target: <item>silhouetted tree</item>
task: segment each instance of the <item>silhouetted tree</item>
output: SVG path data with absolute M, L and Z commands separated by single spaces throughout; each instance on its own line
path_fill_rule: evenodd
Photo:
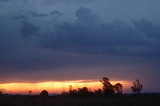
M 70 87 L 69 92 L 65 93 L 67 94 L 62 94 L 63 96 L 76 97 L 87 97 L 95 95 L 94 94 L 91 90 L 88 90 L 90 89 L 86 87 L 80 88 L 76 89 L 78 90 L 74 89 L 72 91 L 72 86 L 68 86 Z
M 48 91 L 44 90 L 40 93 L 41 98 L 42 97 L 48 97 Z
M 113 87 L 114 89 L 113 85 L 112 85 L 107 77 L 103 77 L 102 80 L 99 81 L 103 84 L 103 92 L 104 96 L 108 96 L 109 95 L 114 94 L 114 90 Z
M 69 85 L 69 92 L 72 92 L 72 85 Z
M 86 87 L 82 87 L 84 88 L 78 88 L 78 95 L 81 97 L 85 97 L 89 95 L 89 89 Z
M 123 85 L 119 83 L 118 83 L 114 85 L 114 92 L 117 94 L 122 94 L 123 89 Z
M 143 87 L 142 83 L 139 83 L 141 82 L 137 79 L 134 83 L 133 81 L 133 86 L 131 87 L 132 91 L 136 94 L 139 94 L 141 91 Z
M 69 93 L 68 91 L 67 96 L 72 97 L 78 96 L 77 95 L 78 90 L 77 92 L 77 90 L 72 88 L 72 85 L 69 85 Z
M 69 91 L 68 95 L 71 97 L 76 97 L 78 92 L 78 90 L 74 89 L 71 91 Z
M 102 96 L 103 93 L 101 89 L 99 87 L 99 89 L 94 91 L 95 96 Z
M 3 91 L 0 91 L 0 97 L 3 93 Z
M 28 91 L 29 95 L 32 95 L 32 91 L 30 90 Z

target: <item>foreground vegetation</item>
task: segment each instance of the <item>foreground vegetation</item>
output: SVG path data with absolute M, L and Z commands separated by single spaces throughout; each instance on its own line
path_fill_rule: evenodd
M 53 97 L 55 96 L 45 98 L 37 97 L 27 97 L 23 96 L 5 97 L 0 97 L 0 106 L 160 106 L 160 96 L 140 96 L 127 95 L 123 96 L 118 96 L 100 97 L 87 97 L 83 98 L 81 97 L 77 98 L 61 97 Z

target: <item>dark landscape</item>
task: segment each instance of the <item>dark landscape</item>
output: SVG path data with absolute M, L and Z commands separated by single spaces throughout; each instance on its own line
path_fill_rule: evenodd
M 132 94 L 123 94 L 123 85 L 119 83 L 112 85 L 107 77 L 103 77 L 100 81 L 102 83 L 103 89 L 99 89 L 94 91 L 94 92 L 90 90 L 86 87 L 76 89 L 72 89 L 72 85 L 68 86 L 70 87 L 69 92 L 63 92 L 60 94 L 49 95 L 48 91 L 44 90 L 38 95 L 32 95 L 32 91 L 29 91 L 29 95 L 23 95 L 17 94 L 19 95 L 3 94 L 1 91 L 0 98 L 0 106 L 159 106 L 160 104 L 160 93 L 141 93 L 141 91 L 143 87 L 142 82 L 141 84 L 139 80 L 136 80 L 131 88 L 133 92 Z
M 15 96 L 11 96 L 5 97 L 6 96 L 0 97 L 0 106 L 160 106 L 160 94 L 152 95 L 154 94 L 150 94 L 146 96 L 141 95 L 137 96 L 129 95 L 125 95 L 117 97 L 116 96 L 104 97 L 84 97 L 86 98 L 79 97 L 75 98 L 61 97 L 55 97 L 50 96 L 46 98 L 35 97 L 19 96 L 20 95 Z

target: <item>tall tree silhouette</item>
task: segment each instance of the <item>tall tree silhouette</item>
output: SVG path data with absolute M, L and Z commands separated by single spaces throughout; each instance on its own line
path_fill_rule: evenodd
M 123 89 L 123 85 L 119 83 L 118 83 L 114 85 L 114 90 L 116 94 L 122 94 Z
M 114 88 L 112 84 L 110 83 L 109 78 L 105 77 L 103 77 L 102 80 L 99 81 L 103 84 L 103 92 L 104 96 L 108 96 L 109 95 L 114 94 L 114 89 L 112 88 Z
M 141 91 L 143 87 L 142 83 L 139 83 L 141 82 L 137 79 L 134 83 L 133 81 L 133 86 L 131 88 L 134 93 L 139 94 Z

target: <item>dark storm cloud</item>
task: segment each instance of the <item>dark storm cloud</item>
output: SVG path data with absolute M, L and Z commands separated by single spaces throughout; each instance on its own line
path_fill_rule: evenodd
M 9 2 L 11 0 L 0 0 L 0 2 Z
M 19 14 L 21 15 L 12 16 L 12 19 L 19 19 L 17 20 L 22 19 L 24 19 L 25 20 L 30 18 L 23 14 Z
M 56 10 L 55 11 L 51 11 L 50 14 L 55 15 L 60 15 L 58 16 L 62 15 L 62 13 Z
M 150 21 L 145 19 L 142 19 L 138 21 L 133 21 L 133 22 L 136 27 L 137 28 L 141 31 L 145 33 L 147 37 L 156 38 L 160 38 L 160 26 L 158 25 L 156 25 Z
M 57 0 L 59 1 L 55 0 L 46 0 L 41 2 L 44 4 L 49 5 L 60 3 L 66 2 L 67 4 L 67 2 L 72 3 L 78 3 L 76 2 L 81 3 L 85 2 L 83 3 L 92 2 L 95 0 L 66 0 L 68 1 L 64 0 Z
M 94 55 L 99 54 L 97 56 L 101 55 L 108 56 L 140 56 L 148 58 L 153 56 L 159 58 L 160 51 L 159 48 L 160 44 L 159 42 L 160 40 L 158 34 L 159 25 L 154 24 L 153 22 L 145 19 L 139 20 L 134 20 L 131 25 L 127 24 L 120 20 L 118 20 L 108 23 L 104 22 L 100 17 L 89 9 L 84 7 L 80 7 L 80 8 L 76 10 L 75 15 L 77 19 L 73 22 L 66 21 L 55 25 L 55 21 L 49 22 L 53 24 L 49 31 L 48 26 L 45 30 L 45 24 L 41 24 L 38 20 L 38 23 L 34 22 L 37 18 L 26 20 L 25 18 L 22 20 L 12 20 L 12 23 L 7 20 L 5 26 L 6 24 L 5 30 L 0 31 L 1 35 L 1 43 L 0 47 L 8 50 L 12 49 L 11 51 L 2 51 L 5 52 L 1 56 L 6 62 L 1 61 L 1 66 L 5 66 L 10 64 L 16 68 L 24 69 L 35 69 L 42 68 L 42 70 L 46 66 L 51 69 L 52 68 L 62 67 L 66 65 L 79 64 L 86 64 L 90 63 L 92 64 L 99 59 L 89 58 L 87 59 L 84 55 Z M 31 50 L 26 48 L 26 45 L 30 48 L 36 47 L 42 49 L 42 51 L 35 49 L 35 51 Z M 104 63 L 108 64 L 108 61 L 99 61 L 99 64 Z M 24 39 L 25 46 L 20 43 L 17 43 Z M 51 49 L 48 55 L 44 52 L 49 49 Z M 17 50 L 12 48 L 24 48 L 21 50 Z M 2 23 L 1 25 L 2 29 L 4 27 L 4 23 Z M 20 35 L 21 32 L 21 39 L 19 37 L 14 37 Z M 6 29 L 10 31 L 3 33 Z M 18 24 L 21 25 L 18 31 Z M 36 55 L 40 53 L 41 51 L 42 55 Z M 65 53 L 71 53 L 66 56 Z M 54 54 L 55 50 L 59 51 Z M 15 30 L 12 34 L 12 29 Z M 149 33 L 148 30 L 153 30 Z M 101 60 L 103 57 L 98 58 Z M 39 11 L 38 14 L 42 14 Z M 153 32 L 153 38 L 151 36 Z M 27 51 L 31 51 L 28 54 Z M 19 32 L 18 34 L 14 32 Z M 45 64 L 43 63 L 45 59 Z M 17 28 L 16 30 L 13 28 Z M 11 36 L 14 34 L 15 36 Z M 9 40 L 5 39 L 9 38 Z M 25 47 L 18 47 L 23 46 Z
M 14 15 L 10 18 L 14 19 L 18 19 L 16 20 L 23 19 L 24 20 L 34 18 L 39 18 L 48 16 L 48 14 L 41 13 L 33 11 L 29 11 L 25 13 L 24 12 L 22 13 L 16 14 L 18 15 Z
M 47 16 L 47 14 L 39 13 L 38 13 L 34 11 L 30 11 L 30 15 L 33 17 L 43 17 Z
M 63 22 L 65 23 L 59 25 L 55 25 L 54 29 L 55 30 L 50 32 L 42 34 L 39 36 L 41 40 L 39 41 L 40 45 L 46 48 L 58 49 L 81 53 L 98 54 L 120 55 L 141 56 L 159 56 L 160 52 L 159 48 L 160 44 L 159 33 L 160 28 L 159 25 L 157 25 L 145 19 L 144 19 L 137 21 L 133 21 L 132 25 L 125 24 L 125 23 L 120 20 L 117 20 L 111 23 L 106 23 L 96 14 L 92 13 L 91 9 L 86 8 L 82 7 L 77 10 L 75 14 L 77 18 L 77 19 L 74 23 L 68 22 Z
M 27 21 L 22 21 L 22 26 L 21 30 L 20 30 L 23 35 L 23 38 L 29 37 L 33 35 L 40 30 L 39 27 L 38 27 L 35 25 Z
M 21 28 L 20 23 L 14 22 L 9 19 L 10 18 L 4 17 L 0 17 L 0 30 L 1 28 L 0 33 L 0 52 L 1 50 L 0 54 L 4 52 L 5 55 L 5 51 L 19 49 L 19 48 L 23 48 L 24 46 L 22 42 L 24 41 L 20 38 L 22 37 L 20 31 L 19 33 L 19 28 Z

